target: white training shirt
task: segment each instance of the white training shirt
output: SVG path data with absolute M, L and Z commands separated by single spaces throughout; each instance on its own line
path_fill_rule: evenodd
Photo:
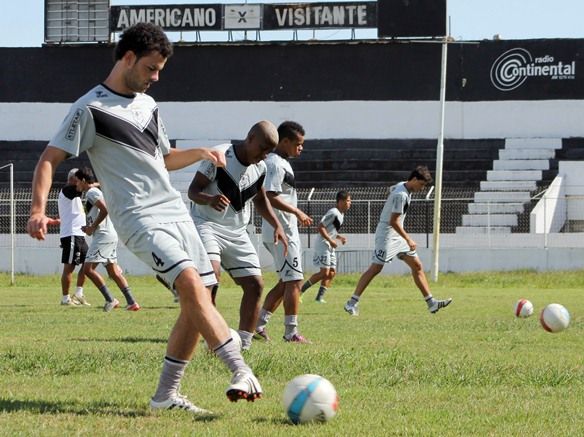
M 276 153 L 272 152 L 268 156 L 265 161 L 267 168 L 267 173 L 264 185 L 266 192 L 273 192 L 277 193 L 281 200 L 297 208 L 297 194 L 294 173 L 289 161 Z M 273 208 L 276 216 L 281 224 L 287 237 L 297 239 L 299 238 L 298 234 L 297 219 L 296 215 Z M 273 243 L 274 228 L 264 219 L 262 219 L 262 237 L 264 242 Z
M 97 187 L 92 187 L 87 191 L 86 198 L 87 225 L 92 225 L 98 217 L 100 211 L 96 204 L 96 202 L 100 200 L 105 202 L 103 194 Z M 108 214 L 102 222 L 98 226 L 92 236 L 99 239 L 100 242 L 113 242 L 118 240 L 117 234 Z
M 81 229 L 86 223 L 86 217 L 81 198 L 82 193 L 78 192 L 75 185 L 67 185 L 59 192 L 58 203 L 58 209 L 60 221 L 60 238 L 72 236 L 85 236 L 85 233 Z
M 389 223 L 392 214 L 397 213 L 401 214 L 399 218 L 402 227 L 406 214 L 406 213 L 411 201 L 411 194 L 405 186 L 406 182 L 404 181 L 390 187 L 390 193 L 381 213 L 379 223 L 377 229 L 384 228 L 395 232 L 392 228 Z
M 76 101 L 49 144 L 77 157 L 86 150 L 108 205 L 108 211 L 121 239 L 125 242 L 135 233 L 148 226 L 174 222 L 192 222 L 189 213 L 179 193 L 171 184 L 163 156 L 170 153 L 170 144 L 156 102 L 149 96 L 140 92 L 134 95 L 121 95 L 100 84 Z
M 230 146 L 225 152 L 226 166 L 217 168 L 211 161 L 202 161 L 197 173 L 201 173 L 211 181 L 201 192 L 214 196 L 218 194 L 223 194 L 229 199 L 230 203 L 223 211 L 218 211 L 208 205 L 195 204 L 191 211 L 192 216 L 195 223 L 210 222 L 231 232 L 235 231 L 244 232 L 250 220 L 251 214 L 250 201 L 254 199 L 264 183 L 266 172 L 266 164 L 262 161 L 256 164 L 246 165 L 242 163 L 236 155 L 234 146 Z

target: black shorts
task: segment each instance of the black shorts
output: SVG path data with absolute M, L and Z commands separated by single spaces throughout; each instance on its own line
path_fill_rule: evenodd
M 71 236 L 67 237 L 64 237 L 59 240 L 61 241 L 62 255 L 61 262 L 64 264 L 68 264 L 79 265 L 84 263 L 88 249 L 88 246 L 84 237 L 82 236 Z

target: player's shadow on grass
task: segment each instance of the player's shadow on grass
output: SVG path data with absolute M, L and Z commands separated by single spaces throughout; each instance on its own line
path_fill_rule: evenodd
M 73 414 L 82 416 L 89 415 L 107 415 L 129 417 L 141 417 L 151 415 L 145 410 L 141 410 L 129 408 L 122 408 L 118 405 L 102 402 L 94 402 L 87 404 L 69 401 L 22 400 L 12 399 L 0 398 L 0 412 L 6 412 L 27 411 L 32 413 L 47 414 Z
M 27 411 L 31 413 L 46 414 L 72 414 L 81 416 L 96 415 L 118 416 L 131 418 L 140 417 L 147 417 L 155 414 L 151 411 L 128 408 L 122 408 L 118 405 L 111 403 L 97 401 L 86 404 L 69 401 L 60 402 L 51 401 L 29 400 L 24 401 L 11 399 L 0 398 L 0 413 L 6 413 L 22 411 Z M 193 420 L 200 422 L 211 422 L 221 417 L 218 414 L 212 414 L 193 416 Z M 170 411 L 169 414 L 179 414 Z M 182 410 L 180 413 L 185 414 Z
M 122 337 L 118 338 L 72 338 L 68 341 L 91 342 L 111 342 L 134 343 L 160 343 L 164 344 L 168 343 L 168 338 L 152 338 L 130 337 Z

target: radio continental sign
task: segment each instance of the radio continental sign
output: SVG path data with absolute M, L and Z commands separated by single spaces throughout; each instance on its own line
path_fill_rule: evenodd
M 112 32 L 118 32 L 138 22 L 150 22 L 159 25 L 168 31 L 190 31 L 252 29 L 270 30 L 311 28 L 377 28 L 377 2 L 372 2 L 304 3 L 284 4 L 231 4 L 227 5 L 215 4 L 181 5 L 117 6 L 110 7 L 110 27 Z

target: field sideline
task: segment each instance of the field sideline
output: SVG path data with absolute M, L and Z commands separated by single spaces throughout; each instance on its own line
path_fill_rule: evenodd
M 268 328 L 273 340 L 270 344 L 257 343 L 244 355 L 262 382 L 266 397 L 255 403 L 229 403 L 223 394 L 230 377 L 223 365 L 203 348 L 198 348 L 180 390 L 197 404 L 216 413 L 216 417 L 197 420 L 182 412 L 151 413 L 147 403 L 156 386 L 168 335 L 178 311 L 170 293 L 149 277 L 129 277 L 130 284 L 143 309 L 135 314 L 119 310 L 103 313 L 101 296 L 88 280 L 85 291 L 92 308 L 61 307 L 59 277 L 16 276 L 17 286 L 11 287 L 7 274 L 0 274 L 0 435 L 93 435 L 301 436 L 482 435 L 580 436 L 584 434 L 584 303 L 582 291 L 584 272 L 531 273 L 525 272 L 470 274 L 443 274 L 433 289 L 435 297 L 454 297 L 453 305 L 431 316 L 409 276 L 377 278 L 363 296 L 360 317 L 349 317 L 342 308 L 359 276 L 340 274 L 326 296 L 327 304 L 315 304 L 316 285 L 305 294 L 300 316 L 301 332 L 314 342 L 310 345 L 290 345 L 280 340 L 283 329 L 281 308 L 273 317 Z M 280 402 L 284 387 L 291 378 L 302 373 L 315 373 L 327 377 L 336 387 L 341 399 L 339 415 L 327 424 L 293 426 L 286 419 Z M 544 305 L 555 302 L 565 305 L 573 317 L 567 332 L 550 334 L 541 329 L 537 316 Z M 240 291 L 227 278 L 218 295 L 218 307 L 233 328 L 237 325 Z M 535 305 L 535 315 L 523 321 L 513 317 L 513 304 L 524 296 Z M 265 294 L 276 278 L 267 274 Z

